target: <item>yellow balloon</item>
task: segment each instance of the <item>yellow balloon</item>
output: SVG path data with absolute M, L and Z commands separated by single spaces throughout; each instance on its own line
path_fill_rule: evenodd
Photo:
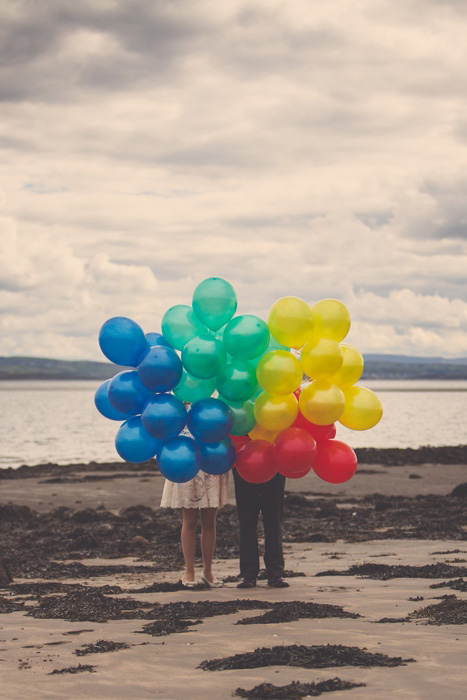
M 280 350 L 276 350 L 267 353 L 262 357 L 258 364 L 256 373 L 259 385 L 268 393 L 278 395 L 284 395 L 292 393 L 296 390 L 302 381 L 303 373 L 299 362 L 297 358 L 289 352 Z
M 337 342 L 327 338 L 316 338 L 306 343 L 301 352 L 300 363 L 304 371 L 310 379 L 326 379 L 338 371 L 343 363 L 343 353 L 340 346 Z
M 248 433 L 249 436 L 252 440 L 259 439 L 265 440 L 271 443 L 273 443 L 276 437 L 282 431 L 271 431 L 267 430 L 257 423 L 253 429 Z
M 346 336 L 350 327 L 350 316 L 346 307 L 342 302 L 332 299 L 325 299 L 318 302 L 311 307 L 314 323 L 313 337 L 323 337 L 331 339 L 337 342 L 341 342 Z
M 345 408 L 345 399 L 343 391 L 336 386 L 325 380 L 315 380 L 305 388 L 301 392 L 299 399 L 300 410 L 307 420 L 317 425 L 328 425 L 338 420 Z
M 364 367 L 364 362 L 363 357 L 359 351 L 354 347 L 346 344 L 342 344 L 341 348 L 343 355 L 343 362 L 341 367 L 336 373 L 329 377 L 329 381 L 344 390 L 350 387 L 358 381 L 362 375 Z
M 353 430 L 366 430 L 375 426 L 380 420 L 383 414 L 383 410 L 381 402 L 375 393 L 368 388 L 362 387 L 352 386 L 344 392 L 345 398 L 345 409 L 339 419 L 342 425 Z
M 302 346 L 312 337 L 313 329 L 313 316 L 309 305 L 303 300 L 292 296 L 281 298 L 273 304 L 270 310 L 268 320 L 268 324 L 271 335 L 281 344 L 289 347 L 298 348 Z
M 286 395 L 273 395 L 263 391 L 256 399 L 254 407 L 255 420 L 268 431 L 280 431 L 291 426 L 298 414 L 298 403 L 296 398 L 293 393 Z

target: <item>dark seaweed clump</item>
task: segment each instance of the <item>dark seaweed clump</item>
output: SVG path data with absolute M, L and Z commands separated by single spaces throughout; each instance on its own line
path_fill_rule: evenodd
M 82 656 L 93 653 L 103 653 L 116 651 L 122 649 L 126 649 L 131 648 L 129 644 L 122 642 L 116 642 L 104 640 L 98 640 L 96 643 L 83 645 L 84 648 L 75 650 L 75 654 L 78 656 Z
M 189 628 L 194 625 L 201 624 L 203 620 L 173 618 L 175 619 L 163 619 L 154 621 L 143 626 L 142 630 L 137 630 L 136 633 L 147 634 L 154 636 L 166 636 L 170 634 L 190 631 Z
M 89 665 L 84 665 L 80 664 L 77 666 L 64 668 L 62 669 L 56 669 L 47 675 L 55 675 L 68 673 L 73 674 L 84 672 L 95 672 L 95 666 Z
M 56 593 L 69 593 L 78 591 L 95 592 L 99 592 L 103 594 L 118 594 L 132 592 L 136 592 L 123 589 L 117 585 L 87 586 L 87 585 L 56 582 L 29 582 L 27 583 L 14 583 L 7 587 L 9 591 L 22 595 L 26 594 L 41 595 Z
M 23 601 L 11 600 L 0 595 L 0 614 L 6 614 L 14 612 L 23 610 L 25 609 L 25 605 Z
M 415 660 L 389 656 L 379 653 L 372 653 L 360 648 L 340 645 L 316 645 L 312 646 L 296 645 L 267 648 L 259 648 L 252 652 L 243 653 L 221 659 L 205 660 L 198 667 L 204 670 L 217 671 L 224 670 L 254 668 L 277 665 L 310 668 L 320 668 L 346 666 L 346 665 L 364 667 L 383 666 L 387 667 L 404 665 Z
M 31 609 L 27 614 L 36 618 L 56 619 L 55 618 L 71 621 L 82 621 L 105 622 L 109 620 L 131 619 L 142 618 L 148 619 L 142 609 L 151 608 L 153 604 L 136 600 L 130 598 L 118 599 L 104 596 L 102 593 L 83 589 L 61 596 L 51 596 L 41 599 L 38 606 Z
M 305 618 L 320 619 L 331 617 L 356 619 L 362 616 L 358 614 L 344 611 L 341 606 L 327 604 L 309 603 L 298 601 L 291 601 L 289 602 L 281 602 L 275 603 L 273 608 L 262 615 L 241 619 L 236 624 L 246 625 L 247 624 L 271 624 L 281 622 L 290 622 Z
M 417 610 L 410 614 L 410 618 L 427 618 L 426 624 L 431 625 L 458 625 L 467 623 L 467 600 L 461 600 L 454 596 L 449 596 L 440 603 L 431 605 Z
M 433 589 L 442 588 L 448 588 L 462 592 L 467 592 L 467 581 L 461 578 L 455 580 L 447 581 L 436 584 L 433 584 L 429 587 Z
M 361 683 L 357 684 L 342 680 L 338 678 L 329 679 L 329 680 L 307 683 L 301 683 L 296 681 L 284 686 L 278 686 L 268 683 L 263 683 L 249 690 L 237 688 L 234 695 L 251 700 L 298 700 L 304 697 L 316 697 L 325 692 L 331 692 L 341 690 L 347 690 L 358 687 L 365 687 L 366 683 Z
M 359 565 L 353 565 L 347 569 L 341 571 L 333 570 L 318 572 L 315 576 L 360 576 L 373 579 L 383 580 L 387 580 L 395 578 L 447 578 L 460 576 L 467 576 L 467 568 L 454 566 L 442 563 L 424 565 L 420 566 L 402 565 L 390 565 L 371 563 L 366 563 Z

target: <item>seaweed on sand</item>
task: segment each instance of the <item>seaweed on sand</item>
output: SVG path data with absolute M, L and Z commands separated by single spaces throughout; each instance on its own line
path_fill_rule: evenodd
M 95 666 L 89 665 L 84 665 L 80 664 L 77 666 L 64 668 L 62 669 L 57 669 L 49 673 L 48 675 L 54 675 L 63 674 L 67 673 L 74 674 L 82 672 L 95 672 Z
M 74 653 L 78 656 L 82 656 L 93 653 L 103 653 L 116 651 L 122 649 L 126 649 L 131 648 L 129 644 L 122 642 L 116 642 L 104 640 L 99 640 L 93 644 L 89 644 L 83 645 L 83 649 L 77 649 Z
M 333 570 L 318 572 L 315 576 L 358 576 L 380 580 L 387 580 L 395 578 L 454 578 L 459 576 L 467 576 L 467 568 L 454 566 L 442 563 L 422 565 L 423 566 L 399 565 L 391 565 L 372 563 L 363 563 L 365 564 L 352 565 L 348 569 L 339 571 Z
M 241 619 L 236 624 L 242 625 L 253 624 L 271 624 L 281 622 L 289 622 L 305 618 L 321 619 L 331 617 L 356 619 L 362 616 L 358 614 L 344 611 L 341 606 L 326 604 L 310 603 L 299 601 L 282 602 L 274 603 L 272 609 L 261 615 Z
M 18 611 L 21 611 L 25 609 L 24 601 L 11 600 L 11 599 L 1 596 L 0 597 L 0 614 L 6 614 Z
M 316 645 L 312 646 L 296 645 L 278 646 L 270 648 L 258 648 L 252 652 L 243 653 L 221 659 L 205 660 L 198 667 L 204 670 L 217 671 L 224 670 L 254 668 L 277 665 L 310 668 L 320 668 L 346 666 L 374 667 L 390 667 L 403 665 L 415 659 L 404 659 L 400 657 L 392 657 L 379 653 L 372 653 L 360 648 L 340 645 Z
M 467 600 L 461 600 L 454 596 L 449 596 L 440 603 L 430 605 L 424 608 L 418 609 L 410 614 L 410 618 L 426 618 L 428 625 L 440 625 L 453 624 L 458 625 L 467 623 Z
M 71 621 L 82 621 L 105 622 L 109 620 L 144 618 L 148 619 L 142 609 L 153 607 L 151 603 L 139 601 L 131 598 L 113 598 L 105 596 L 101 593 L 84 589 L 61 596 L 49 596 L 40 600 L 39 605 L 29 611 L 27 615 L 37 618 L 44 618 L 48 619 L 55 618 Z
M 329 680 L 307 683 L 301 683 L 296 681 L 284 686 L 277 686 L 270 683 L 263 683 L 249 690 L 241 688 L 236 688 L 235 695 L 250 700 L 298 700 L 304 697 L 316 697 L 325 692 L 331 692 L 341 690 L 346 690 L 358 687 L 365 687 L 366 683 L 354 683 L 342 680 L 338 678 L 329 679 Z
M 444 588 L 448 588 L 462 592 L 467 592 L 467 582 L 463 578 L 459 578 L 454 580 L 441 582 L 437 584 L 433 584 L 429 587 L 433 589 Z

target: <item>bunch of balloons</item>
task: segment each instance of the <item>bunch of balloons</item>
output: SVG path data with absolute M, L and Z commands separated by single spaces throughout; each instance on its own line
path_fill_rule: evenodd
M 104 323 L 99 333 L 99 344 L 104 355 L 114 363 L 129 367 L 101 385 L 94 396 L 97 409 L 107 418 L 122 422 L 116 437 L 116 451 L 126 461 L 138 463 L 156 457 L 160 471 L 168 479 L 177 483 L 189 482 L 200 470 L 209 474 L 222 474 L 235 466 L 242 477 L 252 483 L 265 483 L 278 472 L 289 478 L 299 478 L 314 470 L 319 477 L 330 483 L 341 483 L 351 478 L 356 471 L 357 459 L 351 447 L 336 439 L 335 421 L 354 430 L 366 430 L 377 424 L 382 415 L 382 406 L 377 396 L 369 389 L 355 385 L 363 373 L 363 357 L 355 347 L 342 343 L 350 328 L 350 317 L 345 305 L 335 299 L 324 299 L 311 306 L 297 297 L 284 297 L 275 302 L 269 312 L 268 323 L 253 314 L 236 315 L 237 301 L 233 287 L 224 278 L 212 277 L 201 282 L 194 291 L 191 305 L 176 305 L 167 310 L 162 319 L 161 333 L 145 333 L 137 323 L 127 317 L 114 317 Z M 186 427 L 191 435 L 181 434 Z

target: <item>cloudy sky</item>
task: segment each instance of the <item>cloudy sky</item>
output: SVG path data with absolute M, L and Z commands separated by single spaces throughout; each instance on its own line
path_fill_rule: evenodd
M 347 304 L 353 322 L 348 340 L 362 351 L 416 355 L 467 356 L 467 50 L 467 3 L 463 0 L 233 0 L 225 3 L 209 0 L 0 0 L 0 355 L 103 359 L 97 344 L 98 328 L 110 316 L 125 315 L 137 320 L 146 331 L 159 330 L 163 312 L 176 303 L 190 304 L 194 287 L 207 276 L 225 276 L 237 290 L 240 311 L 266 316 L 272 303 L 281 296 L 296 295 L 311 303 L 330 296 Z

